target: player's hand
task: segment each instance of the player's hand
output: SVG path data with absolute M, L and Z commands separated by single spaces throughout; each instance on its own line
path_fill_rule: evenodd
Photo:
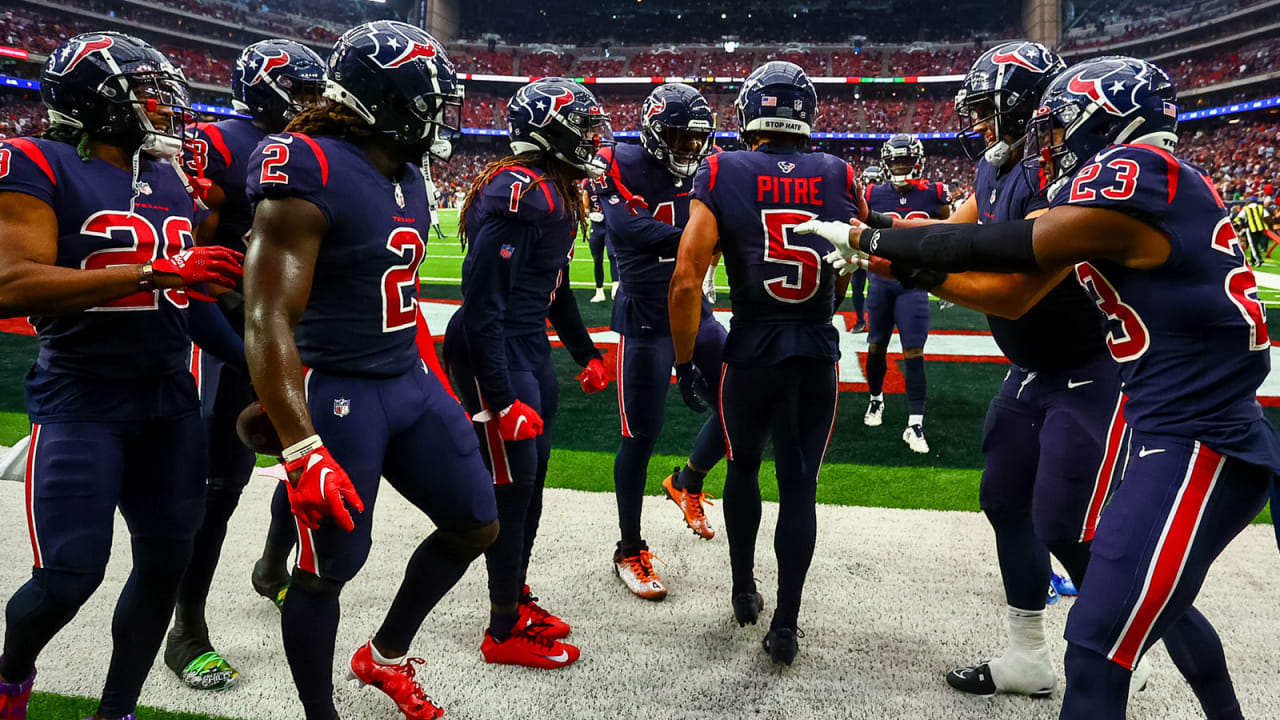
M 205 283 L 211 283 L 230 288 L 239 286 L 243 276 L 243 254 L 228 248 L 213 246 L 198 246 L 186 249 L 175 255 L 154 260 L 152 264 L 156 285 L 163 288 L 180 288 Z
M 348 533 L 354 529 L 354 521 L 344 503 L 349 503 L 358 512 L 364 512 L 364 505 L 345 471 L 334 459 L 325 446 L 319 446 L 304 456 L 286 463 L 285 468 L 291 477 L 286 486 L 292 511 L 304 527 L 318 529 L 322 520 L 331 518 Z
M 695 412 L 702 413 L 708 409 L 707 398 L 711 397 L 711 388 L 701 371 L 691 362 L 686 362 L 675 366 L 680 391 L 686 406 Z
M 601 391 L 607 388 L 609 381 L 603 362 L 600 358 L 592 358 L 577 378 L 580 382 L 584 393 L 591 394 Z
M 497 419 L 500 437 L 505 441 L 511 442 L 527 440 L 541 435 L 543 428 L 543 421 L 539 414 L 531 407 L 517 399 L 509 406 L 499 412 Z
M 713 304 L 716 300 L 715 273 L 716 265 L 710 265 L 704 278 L 702 286 L 703 295 Z
M 889 263 L 892 277 L 898 280 L 905 289 L 922 289 L 928 291 L 942 284 L 948 278 L 948 273 L 930 269 L 914 268 L 897 262 Z M 874 258 L 882 262 L 887 262 L 880 258 Z
M 837 221 L 810 220 L 796 226 L 792 232 L 799 234 L 812 234 L 817 235 L 831 244 L 840 254 L 846 260 L 853 258 L 859 251 L 857 244 L 858 235 L 866 228 L 860 222 L 855 225 Z
M 857 216 L 854 220 L 862 221 L 866 220 L 870 212 L 865 192 L 860 180 L 855 179 L 853 198 L 857 212 Z
M 639 195 L 633 195 L 625 200 L 625 205 L 633 216 L 638 216 L 642 210 L 649 216 L 649 205 L 644 197 Z

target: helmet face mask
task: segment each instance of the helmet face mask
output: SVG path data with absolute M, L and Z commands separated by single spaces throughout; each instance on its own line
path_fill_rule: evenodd
M 294 117 L 306 109 L 323 104 L 325 69 L 324 61 L 310 48 L 289 40 L 273 39 L 253 43 L 242 51 L 232 71 L 233 106 L 238 112 L 248 115 L 270 132 L 281 131 Z
M 1065 68 L 1065 64 L 1052 50 L 1038 43 L 1015 41 L 996 46 L 982 55 L 969 70 L 955 99 L 956 115 L 961 125 L 959 135 L 961 147 L 972 161 L 982 157 L 997 167 L 1005 167 L 1019 148 L 1029 120 L 1044 90 Z
M 597 153 L 614 144 L 610 117 L 586 88 L 573 81 L 562 78 L 544 78 L 524 85 L 514 94 L 508 104 L 508 132 L 512 154 L 541 153 L 568 165 L 586 178 L 595 179 L 603 175 L 608 163 Z
M 925 155 L 922 142 L 917 138 L 913 138 L 907 135 L 902 134 L 891 137 L 881 148 L 881 169 L 895 187 L 902 188 L 923 177 Z
M 132 99 L 130 103 L 144 134 L 140 149 L 154 157 L 165 159 L 175 158 L 182 152 L 187 124 L 195 118 L 191 108 L 186 84 L 166 74 L 157 73 L 126 76 Z
M 645 100 L 641 109 L 641 144 L 653 158 L 663 163 L 672 175 L 681 180 L 695 174 L 702 160 L 713 151 L 716 118 L 705 98 L 696 89 L 681 83 L 671 83 L 657 87 Z

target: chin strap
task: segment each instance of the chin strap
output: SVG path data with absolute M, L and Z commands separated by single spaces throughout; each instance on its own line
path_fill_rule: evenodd
M 142 186 L 139 179 L 140 173 L 140 166 L 142 147 L 140 146 L 134 150 L 132 157 L 131 185 L 132 193 L 130 200 L 129 213 L 134 215 L 136 201 L 142 190 Z

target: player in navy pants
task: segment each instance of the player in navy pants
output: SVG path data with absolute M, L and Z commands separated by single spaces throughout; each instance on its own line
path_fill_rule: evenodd
M 136 38 L 114 32 L 76 36 L 52 54 L 42 73 L 42 94 L 54 123 L 44 139 L 16 138 L 0 143 L 0 263 L 6 268 L 0 287 L 0 317 L 29 316 L 40 338 L 40 351 L 26 379 L 27 411 L 33 425 L 26 469 L 26 515 L 33 554 L 32 576 L 8 601 L 0 669 L 0 718 L 25 718 L 39 654 L 97 589 L 107 568 L 117 507 L 128 525 L 133 566 L 113 614 L 111 639 L 76 651 L 99 657 L 110 642 L 104 687 L 95 719 L 132 718 L 137 698 L 161 642 L 202 515 L 204 441 L 195 386 L 186 364 L 192 337 L 229 359 L 243 352 L 230 328 L 210 304 L 194 302 L 185 287 L 208 282 L 235 288 L 240 276 L 240 254 L 224 248 L 192 248 L 193 202 L 175 159 L 181 150 L 185 112 L 189 113 L 185 79 L 161 53 Z
M 866 217 L 852 168 L 835 156 L 804 152 L 817 110 L 816 90 L 800 66 L 777 60 L 760 66 L 748 77 L 737 100 L 739 130 L 752 150 L 722 153 L 705 159 L 695 178 L 689 221 L 684 230 L 669 295 L 670 321 L 681 391 L 709 396 L 713 385 L 692 361 L 700 322 L 702 280 L 717 248 L 722 254 L 729 281 L 734 319 L 725 347 L 717 401 L 724 425 L 728 462 L 724 506 L 733 581 L 731 600 L 738 624 L 755 623 L 764 604 L 753 577 L 755 543 L 762 514 L 758 473 L 766 440 L 773 441 L 780 501 L 775 547 L 779 568 L 777 606 L 763 644 L 774 663 L 791 664 L 798 651 L 800 603 L 817 533 L 815 503 L 819 470 L 834 427 L 837 393 L 838 334 L 832 323 L 836 297 L 834 273 L 821 259 L 831 247 L 823 239 L 795 235 L 792 228 L 811 218 Z
M 443 713 L 415 678 L 420 659 L 407 654 L 425 617 L 497 535 L 497 514 L 491 484 L 466 416 L 419 356 L 417 272 L 430 226 L 430 203 L 421 164 L 424 153 L 448 158 L 462 98 L 453 67 L 440 43 L 420 29 L 393 21 L 376 21 L 353 28 L 338 40 L 328 66 L 327 104 L 297 114 L 283 134 L 270 135 L 261 143 L 250 166 L 248 192 L 256 207 L 247 261 L 245 346 L 254 386 L 283 446 L 289 499 L 298 525 L 299 552 L 280 620 L 285 651 L 306 720 L 334 719 L 332 671 L 342 588 L 361 568 L 370 554 L 373 511 L 383 477 L 436 525 L 413 552 L 390 608 L 371 640 L 356 649 L 348 664 L 350 676 L 387 694 L 408 720 L 433 720 Z
M 1121 720 L 1125 715 L 1132 670 L 1149 647 L 1161 637 L 1211 720 L 1242 718 L 1218 635 L 1192 604 L 1214 559 L 1263 507 L 1280 463 L 1280 435 L 1265 418 L 1255 395 L 1270 369 L 1270 340 L 1257 286 L 1223 202 L 1203 171 L 1174 157 L 1177 108 L 1174 86 L 1164 71 L 1140 59 L 1108 56 L 1067 68 L 1046 90 L 1027 133 L 1027 170 L 1046 179 L 1050 210 L 1032 221 L 882 230 L 833 223 L 804 226 L 836 244 L 845 259 L 864 249 L 895 264 L 903 277 L 917 267 L 943 271 L 986 271 L 984 301 L 1015 318 L 1072 273 L 1109 321 L 1106 343 L 1125 384 L 1125 419 L 1132 431 L 1120 485 L 1098 524 L 1084 581 L 1067 623 L 1066 683 L 1062 719 Z
M 204 202 L 211 212 L 196 229 L 196 243 L 245 250 L 244 237 L 252 223 L 252 212 L 245 190 L 247 165 L 253 152 L 266 133 L 279 132 L 302 107 L 317 102 L 323 87 L 324 62 L 306 46 L 286 40 L 265 40 L 244 49 L 231 77 L 235 105 L 251 118 L 234 118 L 214 123 L 199 123 L 189 131 L 184 154 L 185 170 L 193 176 L 207 178 L 211 184 Z M 192 559 L 179 591 L 174 626 L 166 640 L 165 663 L 188 687 L 215 691 L 227 687 L 239 675 L 212 646 L 205 616 L 205 605 L 227 530 L 227 525 L 253 470 L 257 455 L 238 440 L 235 424 L 240 412 L 255 398 L 243 360 L 229 365 L 196 347 L 193 361 L 209 449 L 205 498 L 205 519 L 195 537 Z M 294 530 L 287 503 L 275 503 L 264 561 L 255 566 L 254 588 L 274 600 L 281 600 L 288 581 L 287 558 L 294 544 Z M 232 325 L 243 333 L 243 295 L 233 290 L 218 295 L 218 305 Z
M 540 517 L 558 395 L 546 325 L 549 319 L 576 362 L 586 368 L 580 376 L 584 392 L 599 392 L 609 384 L 602 360 L 585 329 L 568 281 L 575 233 L 585 228 L 587 208 L 580 182 L 603 173 L 603 163 L 595 156 L 602 143 L 611 142 L 608 117 L 588 90 L 569 80 L 551 77 L 525 85 L 510 99 L 508 114 L 512 156 L 491 162 L 473 184 L 462 209 L 462 233 L 468 248 L 462 271 L 462 304 L 450 321 L 445 337 L 445 363 L 464 407 L 471 416 L 493 479 L 501 528 L 497 539 L 486 555 L 489 575 L 490 621 L 480 648 L 487 662 L 551 669 L 571 665 L 579 656 L 577 647 L 559 641 L 570 632 L 569 626 L 537 605 L 528 590 L 527 570 Z
M 607 298 L 605 287 L 605 268 L 606 254 L 609 264 L 611 278 L 616 278 L 616 271 L 612 249 L 608 247 L 606 237 L 605 217 L 599 206 L 598 198 L 591 196 L 590 203 L 589 219 L 591 228 L 588 238 L 588 243 L 593 265 L 593 274 L 595 285 L 595 291 L 589 302 L 593 303 L 604 302 Z

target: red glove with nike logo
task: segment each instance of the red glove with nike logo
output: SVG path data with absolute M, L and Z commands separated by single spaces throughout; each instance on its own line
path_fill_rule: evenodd
M 184 287 L 205 283 L 211 283 L 230 288 L 239 286 L 243 276 L 243 254 L 227 248 L 211 246 L 199 246 L 186 249 L 175 255 L 154 260 L 152 266 L 154 272 L 175 275 L 181 278 Z
M 592 394 L 608 388 L 609 380 L 601 358 L 592 358 L 581 373 L 577 377 L 580 381 L 583 392 L 587 394 Z
M 354 529 L 354 521 L 344 503 L 348 502 L 358 512 L 364 512 L 364 506 L 346 472 L 335 460 L 327 449 L 320 444 L 318 436 L 312 436 L 314 441 L 310 438 L 285 450 L 286 461 L 284 467 L 291 477 L 296 470 L 302 474 L 294 484 L 292 477 L 286 486 L 292 511 L 302 525 L 310 529 L 318 529 L 322 520 L 332 518 L 340 527 L 349 532 Z M 303 449 L 300 458 L 295 450 L 298 446 L 311 441 L 309 449 Z
M 505 441 L 513 442 L 531 439 L 541 435 L 543 428 L 543 421 L 538 413 L 530 406 L 517 399 L 507 408 L 499 412 L 497 419 L 500 437 Z

